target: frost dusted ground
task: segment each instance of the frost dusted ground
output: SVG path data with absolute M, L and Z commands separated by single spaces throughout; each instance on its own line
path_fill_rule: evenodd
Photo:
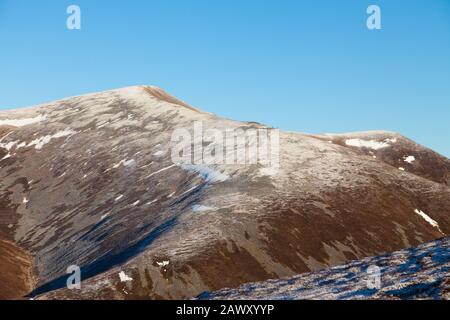
M 237 289 L 223 290 L 213 293 L 205 293 L 199 296 L 199 299 L 268 299 L 280 300 L 331 299 L 450 299 L 450 237 L 432 242 L 413 248 L 384 255 L 352 262 L 345 265 L 313 273 L 309 273 L 283 280 L 274 280 L 258 283 L 247 284 Z M 381 289 L 368 289 L 368 281 L 371 281 L 367 272 L 372 265 L 381 268 Z

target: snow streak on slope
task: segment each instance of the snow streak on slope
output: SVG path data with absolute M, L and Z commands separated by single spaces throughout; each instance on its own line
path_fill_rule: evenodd
M 21 119 L 8 119 L 0 120 L 0 126 L 6 125 L 7 126 L 21 127 L 38 123 L 46 119 L 45 116 L 41 116 L 41 115 L 33 118 Z
M 351 146 L 358 147 L 362 147 L 377 150 L 389 147 L 390 146 L 389 141 L 382 141 L 382 142 L 370 140 L 354 139 L 350 139 L 346 141 L 346 145 Z
M 440 228 L 438 223 L 422 211 L 418 209 L 416 209 L 415 212 L 416 213 L 420 216 L 432 226 L 436 228 L 440 231 L 442 232 Z

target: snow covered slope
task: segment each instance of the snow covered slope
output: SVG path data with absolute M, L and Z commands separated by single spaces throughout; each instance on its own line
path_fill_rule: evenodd
M 13 243 L 33 258 L 34 294 L 44 298 L 130 298 L 190 298 L 202 292 L 238 286 L 248 282 L 287 277 L 342 264 L 348 261 L 402 249 L 440 238 L 450 233 L 450 217 L 449 160 L 395 133 L 383 132 L 342 135 L 312 135 L 288 132 L 280 132 L 280 169 L 272 170 L 257 164 L 178 165 L 172 161 L 170 148 L 173 131 L 185 127 L 190 133 L 200 120 L 204 130 L 269 129 L 264 125 L 227 120 L 198 110 L 155 87 L 138 86 L 70 98 L 27 109 L 0 113 L 0 239 Z M 84 286 L 78 292 L 65 289 L 68 266 L 81 266 Z

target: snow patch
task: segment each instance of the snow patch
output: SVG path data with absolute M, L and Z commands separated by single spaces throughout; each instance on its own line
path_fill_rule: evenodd
M 348 146 L 350 146 L 362 148 L 367 148 L 375 150 L 386 148 L 392 146 L 388 143 L 394 143 L 398 140 L 394 139 L 387 139 L 383 141 L 368 140 L 358 139 L 349 139 L 344 143 Z
M 410 164 L 411 164 L 416 160 L 414 156 L 405 156 L 404 158 L 404 162 L 406 162 Z
M 102 215 L 100 219 L 102 221 L 107 218 L 110 214 L 111 213 L 107 213 L 103 215 Z
M 230 178 L 229 176 L 204 165 L 190 165 L 182 164 L 181 167 L 185 170 L 192 172 L 194 172 L 200 174 L 205 181 L 209 183 L 213 183 L 222 182 L 229 180 Z
M 154 200 L 147 203 L 145 204 L 148 205 L 152 205 L 152 204 L 157 202 L 159 200 L 157 199 Z
M 174 192 L 170 194 L 166 197 L 168 198 L 172 198 L 176 193 L 177 192 Z
M 396 138 L 389 138 L 391 139 L 386 139 L 385 142 L 390 143 L 397 143 L 398 139 Z
M 432 226 L 436 228 L 442 233 L 441 228 L 440 230 L 439 224 L 425 213 L 422 211 L 418 209 L 415 209 L 415 213 L 419 215 Z
M 22 127 L 28 125 L 29 125 L 40 122 L 46 119 L 46 117 L 42 115 L 40 115 L 38 116 L 33 118 L 21 119 L 8 119 L 0 120 L 0 125 L 8 125 L 18 127 Z
M 119 273 L 120 281 L 122 282 L 126 282 L 133 281 L 133 278 L 132 278 L 125 274 L 126 273 L 122 271 L 122 272 Z
M 170 261 L 164 261 L 160 262 L 157 262 L 157 265 L 160 267 L 165 267 L 169 265 L 170 263 Z
M 0 143 L 0 147 L 9 151 L 15 146 L 19 143 L 16 141 L 10 141 L 12 142 L 4 143 Z
M 9 158 L 11 158 L 11 154 L 9 153 L 6 155 L 1 159 L 0 160 L 1 161 L 5 160 Z
M 201 205 L 196 205 L 192 206 L 193 213 L 194 212 L 200 212 L 213 211 L 218 209 L 216 208 L 210 207 Z
M 138 200 L 131 205 L 135 207 L 140 203 L 140 200 Z
M 55 134 L 51 135 L 44 136 L 34 140 L 27 145 L 28 147 L 35 146 L 36 150 L 40 150 L 53 139 L 55 139 L 70 136 L 76 134 L 76 132 L 70 129 L 67 129 L 56 132 Z
M 402 171 L 405 171 L 405 168 L 401 167 L 397 168 Z

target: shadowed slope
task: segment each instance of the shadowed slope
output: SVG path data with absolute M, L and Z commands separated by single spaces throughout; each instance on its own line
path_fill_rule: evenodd
M 31 291 L 34 287 L 36 282 L 33 275 L 34 259 L 22 249 L 10 242 L 0 239 L 0 299 L 18 299 L 23 297 Z

